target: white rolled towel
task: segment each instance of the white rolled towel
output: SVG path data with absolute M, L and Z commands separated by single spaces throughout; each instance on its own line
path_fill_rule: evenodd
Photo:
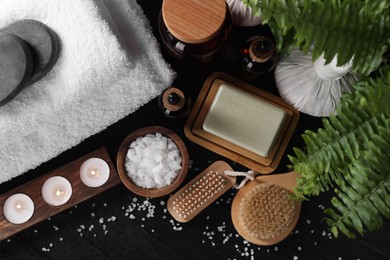
M 55 31 L 61 43 L 60 55 L 53 69 L 41 80 L 23 90 L 11 102 L 0 108 L 0 164 L 2 168 L 0 175 L 0 183 L 8 180 L 27 171 L 56 156 L 133 112 L 156 96 L 173 81 L 174 73 L 164 61 L 161 56 L 158 45 L 149 28 L 148 22 L 141 9 L 135 0 L 74 0 L 70 1 L 48 0 L 1 0 L 0 5 L 0 29 L 20 19 L 32 19 L 39 20 Z

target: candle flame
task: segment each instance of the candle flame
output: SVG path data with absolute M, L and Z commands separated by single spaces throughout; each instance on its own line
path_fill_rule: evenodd
M 99 178 L 99 169 L 95 167 L 92 168 L 88 171 L 89 175 L 93 178 Z
M 60 196 L 64 195 L 64 192 L 60 189 L 58 189 L 56 192 L 57 197 L 58 196 Z
M 15 208 L 17 212 L 24 212 L 26 210 L 26 206 L 24 202 L 22 201 L 17 201 L 15 204 Z

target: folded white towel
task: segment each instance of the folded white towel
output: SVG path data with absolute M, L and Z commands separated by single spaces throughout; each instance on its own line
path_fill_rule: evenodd
M 146 18 L 135 0 L 74 0 L 70 1 L 48 0 L 0 0 L 0 29 L 20 19 L 35 19 L 44 23 L 56 32 L 61 42 L 60 56 L 54 68 L 40 81 L 20 92 L 11 102 L 0 108 L 0 163 L 2 170 L 0 174 L 0 184 L 33 168 L 76 145 L 88 137 L 99 132 L 120 119 L 133 112 L 156 96 L 173 81 L 174 74 L 161 57 L 158 45 L 151 33 Z

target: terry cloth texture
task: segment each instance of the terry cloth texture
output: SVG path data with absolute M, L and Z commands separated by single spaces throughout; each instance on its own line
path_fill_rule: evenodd
M 0 30 L 20 19 L 34 19 L 42 22 L 52 29 L 58 35 L 61 46 L 59 58 L 53 69 L 41 80 L 20 92 L 11 102 L 0 108 L 0 164 L 2 169 L 0 175 L 0 184 L 29 170 L 73 147 L 88 137 L 97 133 L 131 113 L 158 95 L 161 91 L 172 83 L 175 74 L 163 60 L 156 40 L 152 35 L 148 22 L 136 0 L 74 0 L 70 1 L 48 0 L 0 0 Z

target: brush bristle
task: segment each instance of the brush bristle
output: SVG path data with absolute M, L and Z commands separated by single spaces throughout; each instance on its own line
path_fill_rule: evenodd
M 215 198 L 215 196 L 219 196 L 221 190 L 227 182 L 223 176 L 217 172 L 211 171 L 204 175 L 192 185 L 185 190 L 173 201 L 173 208 L 176 214 L 185 219 L 187 219 L 191 214 L 195 214 L 195 211 L 206 203 L 210 200 Z
M 288 228 L 292 221 L 294 216 L 295 204 L 291 197 L 291 193 L 287 190 L 277 185 L 266 183 L 262 183 L 257 185 L 246 193 L 240 203 L 239 220 L 246 231 L 250 233 L 254 237 L 261 239 L 270 239 L 279 235 Z

